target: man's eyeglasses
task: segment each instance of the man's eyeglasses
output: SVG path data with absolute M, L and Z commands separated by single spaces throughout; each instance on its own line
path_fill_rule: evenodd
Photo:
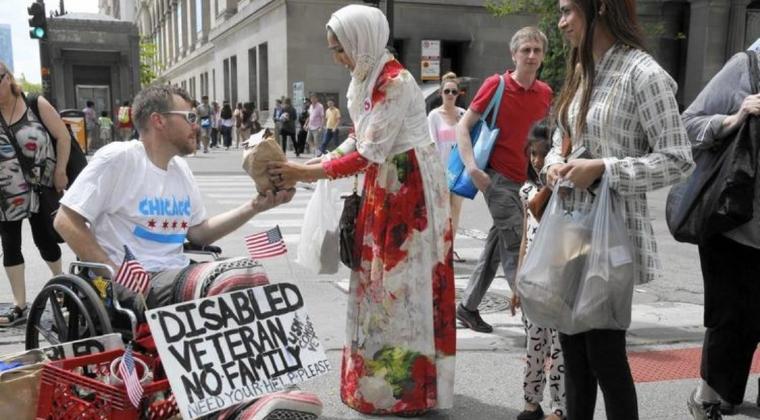
M 182 115 L 186 121 L 190 124 L 195 124 L 198 120 L 198 116 L 196 112 L 190 111 L 165 111 L 167 112 L 162 112 L 162 114 L 167 114 Z
M 345 51 L 343 47 L 339 45 L 334 45 L 336 46 L 332 46 L 328 47 L 330 50 L 334 52 L 339 54 L 344 52 Z
M 459 91 L 455 89 L 444 89 L 443 92 L 444 94 L 449 95 L 458 95 L 459 93 Z

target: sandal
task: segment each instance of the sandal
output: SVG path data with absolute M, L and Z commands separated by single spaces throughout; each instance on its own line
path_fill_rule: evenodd
M 463 263 L 467 260 L 459 256 L 459 254 L 455 251 L 453 251 L 453 261 L 459 263 Z
M 9 308 L 6 313 L 0 315 L 0 327 L 12 327 L 21 324 L 25 323 L 27 318 L 27 307 L 21 308 L 14 305 Z

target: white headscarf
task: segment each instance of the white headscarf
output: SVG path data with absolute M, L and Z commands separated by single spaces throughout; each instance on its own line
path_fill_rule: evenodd
M 326 27 L 333 31 L 345 52 L 355 62 L 355 67 L 352 73 L 352 79 L 347 92 L 347 104 L 352 119 L 356 122 L 362 111 L 363 102 L 371 93 L 377 79 L 386 62 L 393 57 L 386 50 L 389 34 L 389 24 L 384 14 L 378 8 L 361 5 L 348 5 L 333 13 Z

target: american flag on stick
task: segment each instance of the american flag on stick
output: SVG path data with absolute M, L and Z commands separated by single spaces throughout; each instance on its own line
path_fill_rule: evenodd
M 132 344 L 129 343 L 122 358 L 119 368 L 119 373 L 126 387 L 127 394 L 130 401 L 135 408 L 139 408 L 144 391 L 137 374 L 134 359 L 132 352 Z
M 246 247 L 251 258 L 259 259 L 270 258 L 288 253 L 279 226 L 275 226 L 275 227 L 267 231 L 250 235 L 245 237 Z
M 126 288 L 136 293 L 144 295 L 149 286 L 150 280 L 150 276 L 145 270 L 127 246 L 125 244 L 125 255 L 124 260 L 117 273 L 114 282 L 122 285 Z

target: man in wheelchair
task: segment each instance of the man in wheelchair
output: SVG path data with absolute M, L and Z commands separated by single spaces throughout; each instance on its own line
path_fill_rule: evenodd
M 256 215 L 291 200 L 296 190 L 283 190 L 254 196 L 236 208 L 209 218 L 201 199 L 201 194 L 188 165 L 182 157 L 195 152 L 199 117 L 192 110 L 192 100 L 184 89 L 165 85 L 152 85 L 143 90 L 134 98 L 132 119 L 140 137 L 140 141 L 114 142 L 100 149 L 60 201 L 61 205 L 53 225 L 80 260 L 109 266 L 116 272 L 124 259 L 126 246 L 151 276 L 150 287 L 145 303 L 148 308 L 152 308 L 267 283 L 266 275 L 257 262 L 242 258 L 195 264 L 183 253 L 183 244 L 188 241 L 196 245 L 208 245 L 233 232 Z M 315 396 L 298 392 L 287 392 L 265 397 L 252 404 L 236 408 L 244 418 L 293 418 L 304 419 L 315 418 L 321 410 L 321 404 Z M 143 313 L 134 293 L 115 283 L 116 299 Z
M 175 303 L 183 291 L 175 291 L 175 280 L 191 263 L 183 251 L 183 244 L 186 240 L 199 245 L 208 245 L 237 229 L 257 214 L 289 201 L 295 190 L 281 191 L 258 195 L 234 209 L 208 218 L 199 189 L 183 156 L 194 153 L 196 145 L 195 138 L 199 123 L 197 114 L 192 111 L 192 100 L 183 89 L 166 85 L 153 85 L 138 93 L 133 103 L 133 120 L 141 141 L 115 142 L 100 149 L 61 200 L 61 206 L 53 225 L 81 260 L 109 265 L 116 270 L 124 258 L 126 245 L 146 270 L 151 273 L 151 289 L 146 300 L 148 308 Z M 126 298 L 129 291 L 119 287 L 118 296 Z M 197 293 L 185 290 L 187 298 L 200 297 Z

